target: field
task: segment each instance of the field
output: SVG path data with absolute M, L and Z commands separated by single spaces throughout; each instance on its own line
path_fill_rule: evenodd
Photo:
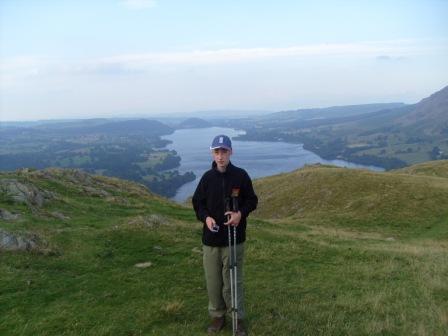
M 22 218 L 16 221 L 0 221 L 1 227 L 12 232 L 34 232 L 48 243 L 35 252 L 0 251 L 0 335 L 203 335 L 208 322 L 206 293 L 202 270 L 201 225 L 195 218 L 192 210 L 145 192 L 141 187 L 129 182 L 101 177 L 86 180 L 94 188 L 108 191 L 108 197 L 88 195 L 82 191 L 82 183 L 70 183 L 70 174 L 55 170 L 48 176 L 33 172 L 19 175 L 2 174 L 0 178 L 15 178 L 55 193 L 60 196 L 32 213 L 27 205 L 14 204 L 2 193 L 1 208 L 22 213 Z M 425 218 L 417 216 L 423 209 L 415 209 L 416 216 L 401 221 L 387 215 L 388 208 L 383 208 L 384 216 L 363 216 L 364 210 L 344 212 L 338 218 L 310 206 L 303 213 L 275 218 L 274 213 L 259 211 L 249 220 L 245 275 L 248 323 L 250 335 L 448 335 L 448 219 L 439 217 L 445 210 L 425 212 Z M 260 205 L 266 204 L 263 183 L 270 183 L 263 180 L 256 182 L 261 199 Z M 56 210 L 69 218 L 62 221 L 48 215 Z M 221 335 L 232 335 L 229 326 Z M 447 195 L 437 189 L 441 201 Z M 135 267 L 141 263 L 147 263 L 145 267 Z M 304 168 L 316 171 L 323 168 Z

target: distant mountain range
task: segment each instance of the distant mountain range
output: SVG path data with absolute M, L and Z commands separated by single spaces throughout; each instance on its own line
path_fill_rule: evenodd
M 179 123 L 178 128 L 200 128 L 211 127 L 211 123 L 203 119 L 197 118 L 189 118 Z
M 332 119 L 353 116 L 357 116 L 378 111 L 406 106 L 404 103 L 379 103 L 377 104 L 347 105 L 348 106 L 336 106 L 324 108 L 320 108 L 300 109 L 292 111 L 284 111 L 272 113 L 262 117 L 262 119 L 267 119 L 274 118 L 285 122 L 298 120 L 327 119 Z
M 429 136 L 440 134 L 445 136 L 448 135 L 448 86 L 424 99 L 418 103 L 414 105 L 411 112 L 397 119 L 396 122 L 403 127 L 408 127 L 422 132 Z
M 123 135 L 126 136 L 133 135 L 158 136 L 172 133 L 174 129 L 156 120 L 140 119 L 114 121 L 106 119 L 94 119 L 92 120 L 83 120 L 76 122 L 69 122 L 48 124 L 35 127 L 36 129 L 45 130 L 46 132 L 67 133 L 76 135 L 85 134 L 93 134 Z
M 229 126 L 244 128 L 247 135 L 239 136 L 240 140 L 256 140 L 285 141 L 303 143 L 305 148 L 315 152 L 326 159 L 342 159 L 363 164 L 377 165 L 389 169 L 397 168 L 416 163 L 432 160 L 448 158 L 448 86 L 415 104 L 407 105 L 398 103 L 388 104 L 376 104 L 332 107 L 324 109 L 299 110 L 274 113 L 264 117 L 256 118 L 249 118 L 243 121 L 230 121 Z
M 45 149 L 49 159 L 56 156 L 52 152 L 55 137 L 67 151 L 58 150 L 58 159 L 52 163 L 63 167 L 72 166 L 61 155 L 81 150 L 79 146 L 87 146 L 93 142 L 100 147 L 107 143 L 122 144 L 125 137 L 127 150 L 131 152 L 140 152 L 149 148 L 148 141 L 154 146 L 165 146 L 167 141 L 161 141 L 160 136 L 174 132 L 176 129 L 220 126 L 246 130 L 246 134 L 237 137 L 241 140 L 270 141 L 283 141 L 303 144 L 305 149 L 311 150 L 326 159 L 342 159 L 360 164 L 380 166 L 386 169 L 392 169 L 426 161 L 448 158 L 448 86 L 415 104 L 409 105 L 401 103 L 369 104 L 326 107 L 328 108 L 301 109 L 271 113 L 262 110 L 258 115 L 250 115 L 256 111 L 246 111 L 245 117 L 241 115 L 236 119 L 235 111 L 207 111 L 190 114 L 186 117 L 167 117 L 156 120 L 142 119 L 107 119 L 65 120 L 31 123 L 0 123 L 0 154 L 4 158 L 3 167 L 13 167 L 10 155 L 29 155 L 33 162 L 41 160 L 35 154 Z M 88 159 L 76 154 L 74 163 L 84 162 Z M 37 168 L 42 168 L 47 165 L 35 163 Z M 70 152 L 66 147 L 69 141 Z

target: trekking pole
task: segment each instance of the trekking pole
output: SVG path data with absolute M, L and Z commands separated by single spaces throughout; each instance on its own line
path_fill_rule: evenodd
M 234 295 L 236 287 L 236 283 L 234 283 L 234 261 L 232 245 L 231 234 L 231 230 L 230 225 L 228 225 L 228 229 L 229 259 L 230 280 L 231 294 L 231 306 L 232 324 L 232 328 L 233 336 L 237 335 L 236 334 L 236 324 L 237 322 L 235 318 L 235 297 Z M 230 201 L 227 197 L 226 202 L 226 212 L 231 210 L 230 209 Z M 227 221 L 231 220 L 230 219 L 230 215 L 227 215 Z
M 234 326 L 235 330 L 234 332 L 236 333 L 238 325 L 238 293 L 237 286 L 238 288 L 237 277 L 237 269 L 238 271 L 237 258 L 236 248 L 237 242 L 237 227 L 233 225 L 233 233 L 234 237 L 233 244 L 233 253 L 234 261 L 233 265 L 234 269 L 233 274 L 234 272 L 234 296 L 235 294 L 234 301 L 235 305 L 234 306 L 234 318 L 233 318 L 235 321 Z M 233 210 L 234 212 L 238 212 L 238 199 L 233 194 L 232 200 Z

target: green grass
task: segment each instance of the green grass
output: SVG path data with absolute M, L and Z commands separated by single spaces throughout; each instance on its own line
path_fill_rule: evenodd
M 441 250 L 432 251 L 416 242 L 389 241 L 379 235 L 365 234 L 361 232 L 311 226 L 303 233 L 291 233 L 291 228 L 298 224 L 289 222 L 267 231 L 259 241 L 248 249 L 248 273 L 252 269 L 257 273 L 252 280 L 254 318 L 254 334 L 267 335 L 274 334 L 291 335 L 409 335 L 413 334 L 428 335 L 443 335 L 448 310 L 446 285 L 442 282 L 448 271 L 446 244 Z M 262 282 L 268 295 L 255 288 Z M 279 328 L 285 322 L 284 330 Z
M 448 178 L 448 160 L 441 160 L 435 161 L 427 162 L 400 169 L 392 171 L 398 173 L 417 175 L 430 176 L 443 177 Z
M 24 230 L 38 233 L 47 239 L 54 253 L 0 252 L 0 335 L 204 335 L 208 321 L 206 292 L 202 268 L 201 241 L 201 224 L 196 221 L 192 210 L 142 192 L 136 185 L 114 179 L 100 179 L 115 197 L 126 197 L 128 204 L 113 203 L 110 199 L 85 195 L 61 177 L 62 183 L 34 177 L 33 182 L 63 195 L 63 200 L 47 204 L 39 214 L 31 214 L 25 206 L 17 206 L 0 197 L 1 208 L 17 209 L 25 215 L 19 222 L 0 222 L 1 227 L 18 232 Z M 245 265 L 246 310 L 250 335 L 448 335 L 448 254 L 447 217 L 430 216 L 425 219 L 418 216 L 400 220 L 377 216 L 361 216 L 361 212 L 343 211 L 337 217 L 329 216 L 324 209 L 311 208 L 303 215 L 267 220 L 265 215 L 249 220 Z M 164 220 L 155 227 L 135 224 L 136 217 L 157 215 Z M 54 210 L 67 214 L 71 218 L 64 222 L 45 215 Z M 149 268 L 138 269 L 135 264 L 149 261 L 153 264 Z M 229 325 L 221 335 L 231 335 Z M 339 170 L 332 168 L 337 179 Z M 432 208 L 430 204 L 423 202 L 423 206 Z
M 254 189 L 260 197 L 260 205 L 255 214 L 264 218 L 284 218 L 292 217 L 296 218 L 309 217 L 325 221 L 348 222 L 343 226 L 354 226 L 360 229 L 369 230 L 372 226 L 377 226 L 386 231 L 395 227 L 420 231 L 424 225 L 432 225 L 439 222 L 441 218 L 448 218 L 448 196 L 448 179 L 443 177 L 412 174 L 398 171 L 393 173 L 385 172 L 375 172 L 323 166 L 310 166 L 293 172 L 269 177 L 254 182 Z

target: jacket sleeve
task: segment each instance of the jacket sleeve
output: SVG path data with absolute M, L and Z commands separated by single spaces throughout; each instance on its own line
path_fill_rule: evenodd
M 258 198 L 255 193 L 253 188 L 252 181 L 246 171 L 243 185 L 242 196 L 242 203 L 239 210 L 240 210 L 242 217 L 245 218 L 249 215 L 249 213 L 256 209 L 258 202 Z
M 192 200 L 194 210 L 196 214 L 197 219 L 204 223 L 206 219 L 209 215 L 209 213 L 206 206 L 206 189 L 205 191 L 206 183 L 203 175 L 194 193 Z

